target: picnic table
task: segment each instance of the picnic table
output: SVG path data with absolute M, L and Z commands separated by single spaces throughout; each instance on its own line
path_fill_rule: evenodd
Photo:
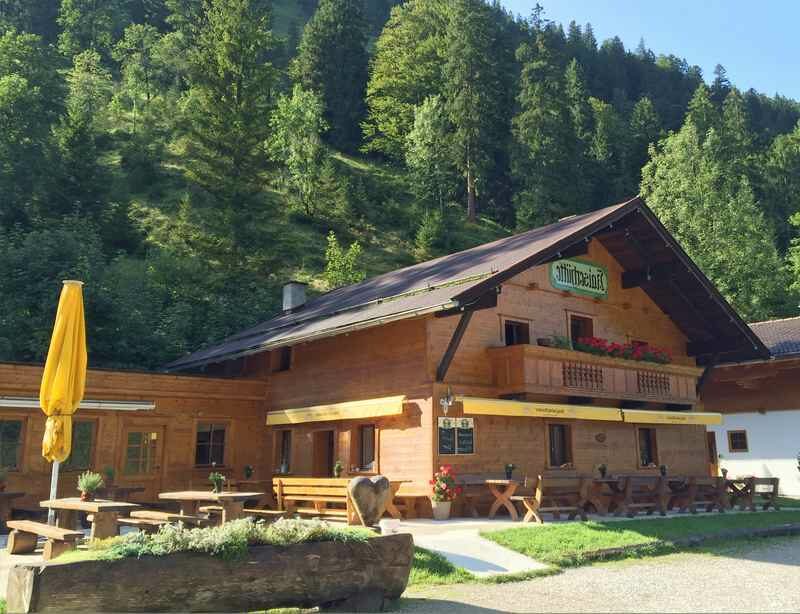
M 142 486 L 130 486 L 108 485 L 98 490 L 98 494 L 104 499 L 116 501 L 129 501 L 132 494 L 144 492 L 146 488 Z
M 616 507 L 624 496 L 624 491 L 619 477 L 610 477 L 596 478 L 592 479 L 587 498 L 583 505 L 592 504 L 599 515 L 605 516 Z
M 503 506 L 508 511 L 509 515 L 512 520 L 518 520 L 519 516 L 516 508 L 511 499 L 520 484 L 518 481 L 511 479 L 486 479 L 484 482 L 495 499 L 489 510 L 488 518 L 494 518 L 498 510 Z
M 259 499 L 266 493 L 260 492 L 226 491 L 218 493 L 207 491 L 179 491 L 162 493 L 158 495 L 160 500 L 177 501 L 180 507 L 180 514 L 193 517 L 197 516 L 199 504 L 211 502 L 222 507 L 222 523 L 244 517 L 244 504 L 246 500 Z
M 250 492 L 263 491 L 263 494 L 258 501 L 258 505 L 262 507 L 267 507 L 271 509 L 276 509 L 276 504 L 272 493 L 273 487 L 273 481 L 271 477 L 268 479 L 238 479 L 230 480 L 226 483 L 235 491 Z
M 64 498 L 48 500 L 39 502 L 41 507 L 56 510 L 57 526 L 64 529 L 76 529 L 79 512 L 91 514 L 91 531 L 90 538 L 95 539 L 101 539 L 117 536 L 117 520 L 120 513 L 126 513 L 141 507 L 134 503 L 97 499 L 93 501 L 84 501 L 77 497 Z
M 0 494 L 0 530 L 6 531 L 6 522 L 11 518 L 11 503 L 13 499 L 20 498 L 26 495 L 22 492 L 2 491 Z

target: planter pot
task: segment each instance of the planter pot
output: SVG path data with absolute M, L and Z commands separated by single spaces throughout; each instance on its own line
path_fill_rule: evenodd
M 513 475 L 513 470 L 511 471 L 506 470 L 505 473 L 506 478 L 507 480 L 511 480 Z
M 80 500 L 83 501 L 94 501 L 95 497 L 95 493 L 85 492 L 81 492 L 80 495 Z
M 127 558 L 114 561 L 80 561 L 60 564 L 58 557 L 43 567 L 40 563 L 20 563 L 9 570 L 7 605 L 9 612 L 235 612 L 296 607 L 301 609 L 325 606 L 348 612 L 381 612 L 390 601 L 399 598 L 406 588 L 413 557 L 413 539 L 409 533 L 370 538 L 366 543 L 317 542 L 282 547 L 258 546 L 249 548 L 245 557 L 230 561 L 204 554 L 181 553 L 158 557 Z
M 433 516 L 435 520 L 448 520 L 450 516 L 452 501 L 431 501 Z
M 554 345 L 553 341 L 552 339 L 544 338 L 537 338 L 537 343 L 539 346 L 546 347 L 553 347 Z

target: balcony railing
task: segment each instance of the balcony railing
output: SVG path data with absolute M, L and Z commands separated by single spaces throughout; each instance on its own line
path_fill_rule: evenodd
M 673 364 L 661 364 L 599 356 L 576 351 L 530 345 L 518 345 L 488 350 L 493 372 L 493 381 L 500 394 L 524 393 L 569 396 L 579 396 L 683 404 L 693 404 L 697 401 L 696 384 L 703 370 L 697 367 Z

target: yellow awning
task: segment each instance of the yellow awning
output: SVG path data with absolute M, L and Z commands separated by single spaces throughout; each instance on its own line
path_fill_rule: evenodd
M 621 409 L 606 407 L 530 402 L 461 396 L 457 396 L 455 401 L 462 402 L 464 414 L 516 416 L 543 418 L 574 419 L 612 421 L 622 421 Z
M 624 422 L 635 423 L 666 424 L 693 425 L 717 425 L 722 424 L 722 414 L 717 413 L 661 411 L 635 410 L 623 409 Z
M 387 397 L 348 402 L 274 411 L 268 413 L 266 422 L 267 426 L 287 425 L 326 421 L 369 418 L 402 414 L 405 396 L 392 396 Z

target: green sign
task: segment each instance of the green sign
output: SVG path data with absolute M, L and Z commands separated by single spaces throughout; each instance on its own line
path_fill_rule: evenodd
M 607 268 L 579 260 L 565 259 L 549 263 L 549 274 L 551 283 L 554 288 L 588 296 L 600 298 L 608 298 L 608 273 Z

